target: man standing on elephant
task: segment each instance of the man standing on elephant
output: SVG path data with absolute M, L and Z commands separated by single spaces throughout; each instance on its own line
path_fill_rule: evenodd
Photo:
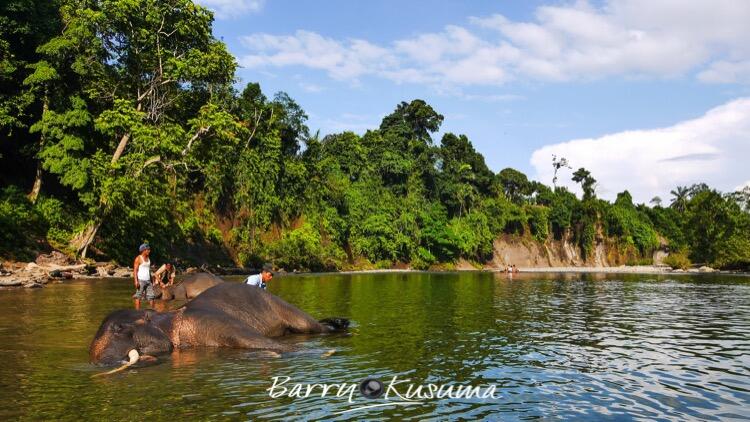
M 273 278 L 273 267 L 269 262 L 263 265 L 262 271 L 258 274 L 252 275 L 246 278 L 244 283 L 248 285 L 259 287 L 266 290 L 266 283 Z

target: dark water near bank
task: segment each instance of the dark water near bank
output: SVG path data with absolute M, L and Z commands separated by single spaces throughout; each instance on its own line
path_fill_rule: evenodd
M 131 307 L 131 283 L 121 280 L 73 282 L 37 290 L 0 290 L 0 419 L 82 420 L 249 419 L 464 419 L 513 420 L 547 418 L 599 420 L 750 419 L 750 278 L 719 276 L 690 277 L 521 274 L 512 280 L 501 274 L 473 273 L 447 274 L 403 273 L 393 274 L 323 275 L 286 277 L 273 281 L 269 290 L 317 317 L 344 316 L 355 322 L 350 335 L 290 339 L 304 346 L 301 351 L 275 359 L 246 351 L 208 349 L 177 352 L 155 366 L 140 368 L 103 378 L 90 378 L 100 370 L 87 364 L 87 347 L 102 318 L 113 309 Z M 270 398 L 267 391 L 274 377 L 291 377 L 290 383 L 356 383 L 370 375 L 386 382 L 395 375 L 416 385 L 429 383 L 471 386 L 497 385 L 496 399 L 423 399 L 420 404 L 384 407 L 341 413 L 365 405 L 388 403 L 384 398 L 369 400 L 356 393 L 352 404 L 344 397 L 320 397 L 320 390 L 308 398 Z M 327 359 L 320 355 L 329 348 L 338 351 Z

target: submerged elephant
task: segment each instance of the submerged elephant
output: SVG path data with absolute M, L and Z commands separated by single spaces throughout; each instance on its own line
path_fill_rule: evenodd
M 164 300 L 178 300 L 193 299 L 208 289 L 220 283 L 224 283 L 224 280 L 210 273 L 196 273 L 185 276 L 179 283 L 161 288 L 158 284 L 154 285 L 154 291 L 155 297 Z
M 330 318 L 317 321 L 309 315 L 278 297 L 260 288 L 234 283 L 220 283 L 204 292 L 193 300 L 177 310 L 166 312 L 159 312 L 148 310 L 120 310 L 110 313 L 101 324 L 90 346 L 90 361 L 95 364 L 114 365 L 125 362 L 120 370 L 141 360 L 152 359 L 156 355 L 171 353 L 172 349 L 202 346 L 268 350 L 275 352 L 291 351 L 293 347 L 273 339 L 289 334 L 312 334 L 327 333 L 347 329 L 349 320 L 341 318 Z

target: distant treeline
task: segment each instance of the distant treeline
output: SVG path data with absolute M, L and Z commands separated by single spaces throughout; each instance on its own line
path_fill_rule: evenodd
M 306 127 L 307 114 L 283 91 L 269 99 L 254 82 L 237 91 L 235 59 L 212 33 L 212 12 L 188 0 L 56 0 L 43 2 L 8 0 L 0 6 L 0 256 L 22 260 L 50 246 L 74 255 L 130 262 L 138 244 L 149 240 L 158 259 L 177 258 L 189 262 L 230 260 L 246 266 L 269 260 L 284 268 L 316 270 L 391 266 L 403 262 L 420 269 L 439 264 L 449 266 L 461 257 L 480 264 L 492 256 L 493 240 L 503 234 L 514 234 L 530 241 L 564 240 L 576 244 L 584 257 L 590 257 L 596 243 L 606 238 L 637 264 L 663 245 L 672 251 L 671 265 L 686 266 L 691 261 L 727 268 L 748 266 L 750 262 L 750 189 L 725 195 L 704 185 L 675 188 L 668 204 L 655 197 L 652 206 L 636 205 L 625 191 L 612 203 L 596 198 L 594 174 L 579 168 L 572 178 L 582 186 L 582 199 L 562 187 L 550 188 L 511 168 L 493 173 L 465 135 L 445 134 L 438 144 L 433 138 L 444 118 L 422 99 L 402 103 L 364 136 L 348 132 L 321 137 Z M 563 157 L 549 157 L 556 170 L 569 165 Z

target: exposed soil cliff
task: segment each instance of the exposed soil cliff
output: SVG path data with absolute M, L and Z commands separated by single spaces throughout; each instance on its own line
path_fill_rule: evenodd
M 510 235 L 504 235 L 495 240 L 493 246 L 493 259 L 486 264 L 487 268 L 500 269 L 508 265 L 515 265 L 519 267 L 606 267 L 640 263 L 645 265 L 648 261 L 659 260 L 663 257 L 664 253 L 660 251 L 655 252 L 653 259 L 642 259 L 633 247 L 624 247 L 611 240 L 599 236 L 596 240 L 590 256 L 585 258 L 582 256 L 581 249 L 567 237 L 560 240 L 550 239 L 542 243 L 530 238 Z

